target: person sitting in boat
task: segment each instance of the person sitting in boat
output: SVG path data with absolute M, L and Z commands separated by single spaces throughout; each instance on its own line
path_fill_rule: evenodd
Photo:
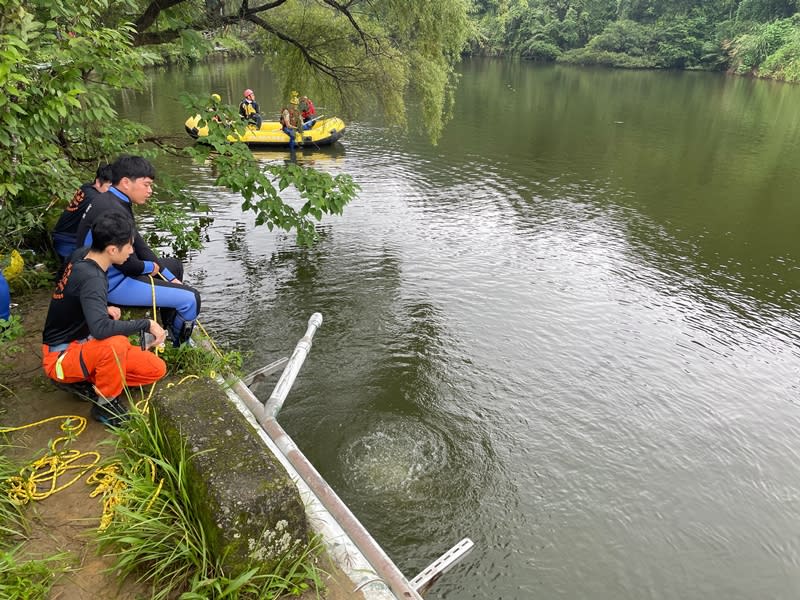
M 248 88 L 244 91 L 243 95 L 244 97 L 239 106 L 239 112 L 243 119 L 255 125 L 256 129 L 261 129 L 262 119 L 259 109 L 259 106 L 255 98 L 253 90 Z
M 316 117 L 316 111 L 312 101 L 305 95 L 300 98 L 299 107 L 303 123 L 304 123 L 303 129 L 308 129 L 313 125 L 313 121 Z
M 289 142 L 290 150 L 294 150 L 295 146 L 295 138 L 297 130 L 302 127 L 302 122 L 298 108 L 299 100 L 297 96 L 293 95 L 290 101 L 291 108 L 285 107 L 281 110 L 280 123 L 283 131 L 289 138 Z

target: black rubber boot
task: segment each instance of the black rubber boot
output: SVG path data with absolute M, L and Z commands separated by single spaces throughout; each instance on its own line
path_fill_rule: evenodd
M 51 381 L 56 388 L 69 393 L 84 401 L 95 401 L 97 397 L 92 383 L 85 381 L 74 383 L 65 383 L 56 381 L 51 379 Z
M 129 418 L 129 412 L 127 407 L 123 401 L 119 397 L 104 401 L 101 405 L 100 401 L 95 401 L 91 410 L 91 415 L 94 420 L 99 422 L 108 427 L 120 427 L 124 425 Z
M 173 346 L 178 347 L 182 344 L 191 343 L 191 338 L 192 332 L 194 328 L 194 321 L 188 321 L 183 323 L 180 331 L 176 335 L 174 332 L 172 333 L 173 341 Z

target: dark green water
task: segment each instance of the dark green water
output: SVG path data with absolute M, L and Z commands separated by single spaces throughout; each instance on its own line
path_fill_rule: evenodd
M 435 149 L 415 134 L 400 138 L 376 121 L 351 122 L 342 146 L 300 158 L 322 169 L 353 174 L 363 191 L 342 217 L 324 221 L 321 240 L 312 250 L 298 249 L 291 236 L 255 228 L 235 197 L 212 186 L 209 170 L 177 161 L 161 167 L 187 177 L 188 185 L 214 207 L 216 218 L 206 249 L 192 260 L 189 277 L 203 291 L 203 323 L 222 341 L 252 352 L 248 367 L 255 368 L 290 352 L 314 310 L 325 315 L 312 352 L 281 414 L 282 424 L 410 578 L 464 535 L 474 539 L 477 550 L 433 587 L 429 599 L 710 599 L 796 598 L 800 592 L 800 346 L 798 342 L 800 183 L 800 88 L 707 74 L 631 72 L 548 67 L 497 61 L 475 61 L 464 64 L 454 120 Z M 281 104 L 258 61 L 154 73 L 148 94 L 123 98 L 123 112 L 181 137 L 184 116 L 176 99 L 178 91 L 218 92 L 234 103 L 245 86 L 254 88 L 265 113 Z M 263 153 L 262 161 L 286 160 L 286 153 Z

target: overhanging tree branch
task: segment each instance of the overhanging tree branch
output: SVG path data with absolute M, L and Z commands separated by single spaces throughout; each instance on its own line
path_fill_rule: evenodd
M 353 17 L 349 10 L 349 5 L 347 6 L 342 5 L 334 0 L 323 0 L 325 4 L 330 6 L 344 14 L 348 19 L 353 27 L 358 33 L 362 40 L 364 45 L 365 51 L 368 51 L 368 44 L 365 33 L 360 27 Z
M 248 7 L 248 0 L 243 0 L 237 15 L 219 16 L 209 13 L 203 18 L 180 29 L 172 29 L 154 32 L 146 31 L 153 25 L 161 12 L 189 1 L 187 0 L 153 0 L 144 11 L 134 22 L 137 33 L 134 40 L 134 46 L 150 45 L 170 42 L 178 38 L 182 30 L 190 29 L 197 31 L 201 31 L 215 25 L 233 24 L 250 15 L 270 10 L 285 4 L 288 0 L 275 0 L 252 8 Z
M 144 32 L 154 24 L 161 11 L 185 2 L 187 0 L 153 0 L 139 17 L 134 22 L 137 31 L 141 33 Z

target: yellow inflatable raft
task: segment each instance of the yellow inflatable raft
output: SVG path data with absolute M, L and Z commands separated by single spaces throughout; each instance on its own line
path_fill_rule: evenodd
M 329 145 L 337 141 L 345 134 L 345 123 L 338 117 L 316 119 L 310 128 L 297 133 L 295 142 L 299 145 L 301 141 L 304 146 L 309 147 Z M 232 142 L 242 141 L 250 146 L 263 147 L 289 147 L 289 136 L 283 132 L 278 121 L 264 121 L 259 130 L 253 125 L 247 125 L 243 135 L 229 135 L 228 140 Z M 185 123 L 185 129 L 190 136 L 196 139 L 200 139 L 208 135 L 208 126 L 198 127 L 201 116 L 196 115 L 187 119 Z

